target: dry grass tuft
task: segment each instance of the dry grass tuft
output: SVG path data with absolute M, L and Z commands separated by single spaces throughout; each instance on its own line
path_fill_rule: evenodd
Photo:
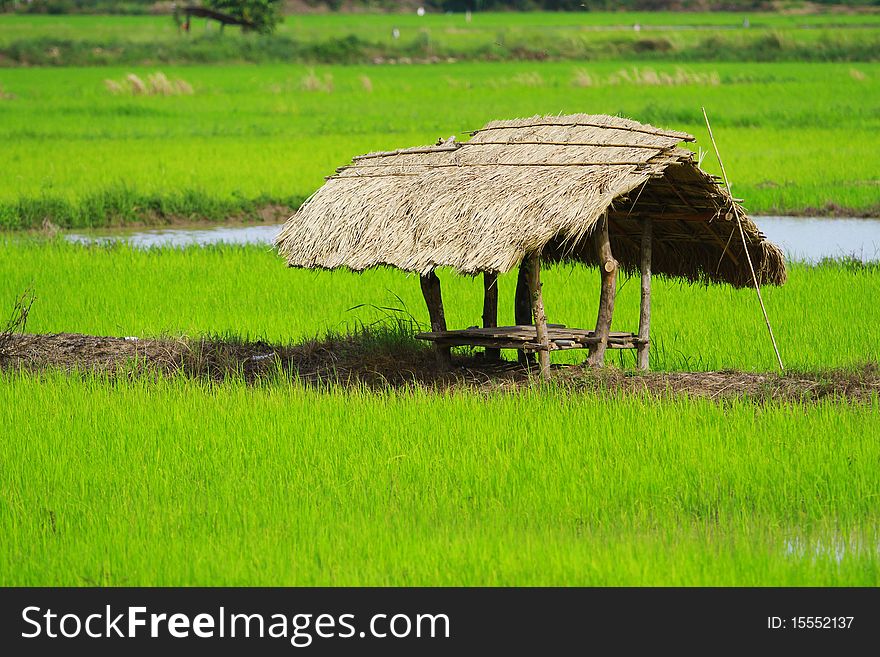
M 849 73 L 850 77 L 855 80 L 860 81 L 864 81 L 867 79 L 867 75 L 859 69 L 854 68 L 850 68 Z
M 146 81 L 134 73 L 129 73 L 122 80 L 104 79 L 104 86 L 112 95 L 153 96 L 167 96 L 190 95 L 194 93 L 193 87 L 183 79 L 170 79 L 163 73 L 159 71 L 148 75 Z
M 533 87 L 539 87 L 544 86 L 545 83 L 543 77 L 537 72 L 527 72 L 518 74 L 512 78 L 514 83 L 522 86 Z
M 623 69 L 611 75 L 608 79 L 608 85 L 629 84 L 639 86 L 673 86 L 692 85 L 715 86 L 720 85 L 720 75 L 714 71 L 706 73 L 690 72 L 679 67 L 671 74 L 664 72 L 658 72 L 650 68 L 642 69 L 634 67 L 628 70 Z
M 128 88 L 133 95 L 143 95 L 147 93 L 147 87 L 143 80 L 135 74 L 131 73 L 125 76 L 125 80 L 128 84 Z
M 373 84 L 371 80 L 368 76 L 364 75 L 359 78 L 362 87 L 365 92 L 369 93 L 373 93 Z
M 575 72 L 574 77 L 571 84 L 576 87 L 585 88 L 597 86 L 598 82 L 590 73 L 583 69 L 577 69 Z
M 309 92 L 315 92 L 332 93 L 334 89 L 333 75 L 329 74 L 325 74 L 322 76 L 318 76 L 313 69 L 310 69 L 306 75 L 300 80 L 300 89 Z
M 675 86 L 690 85 L 717 86 L 721 84 L 720 75 L 715 71 L 703 73 L 697 72 L 691 72 L 679 67 L 673 73 L 659 72 L 653 69 L 633 67 L 629 69 L 622 69 L 610 75 L 603 80 L 600 75 L 593 75 L 583 69 L 575 70 L 571 83 L 575 87 L 584 88 L 602 86 L 628 85 L 641 86 Z
M 9 318 L 0 333 L 0 358 L 11 357 L 14 353 L 12 347 L 15 341 L 15 333 L 24 333 L 27 323 L 29 313 L 35 299 L 35 296 L 32 288 L 28 288 L 15 301 Z

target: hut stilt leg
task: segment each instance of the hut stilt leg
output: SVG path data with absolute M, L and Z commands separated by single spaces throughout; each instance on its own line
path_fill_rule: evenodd
M 602 224 L 595 234 L 595 240 L 601 276 L 601 289 L 595 335 L 598 341 L 590 351 L 588 365 L 600 367 L 604 364 L 604 358 L 607 347 L 607 341 L 611 326 L 616 292 L 616 279 L 618 268 L 618 263 L 613 257 L 610 244 L 607 213 L 602 220 Z
M 525 257 L 521 263 L 519 268 L 515 296 L 515 321 L 516 325 L 528 325 L 532 324 L 532 314 L 531 295 L 529 290 L 528 273 L 529 258 Z M 518 360 L 521 365 L 528 365 L 534 361 L 533 355 L 519 349 L 518 354 Z
M 484 290 L 484 297 L 482 318 L 483 322 L 483 327 L 487 328 L 492 327 L 497 327 L 497 311 L 498 299 L 497 274 L 484 272 L 483 276 Z M 484 353 L 486 361 L 495 361 L 500 360 L 500 349 L 486 348 Z
M 429 312 L 432 332 L 446 331 L 447 330 L 442 300 L 440 282 L 434 271 L 426 276 L 420 276 L 421 289 Z M 451 358 L 450 347 L 435 343 L 438 367 L 442 370 L 449 369 L 451 365 Z
M 540 254 L 535 254 L 528 259 L 529 264 L 528 271 L 528 280 L 531 296 L 533 313 L 537 336 L 537 342 L 541 347 L 538 353 L 541 375 L 544 380 L 548 380 L 550 376 L 550 351 L 548 327 L 542 297 L 542 286 L 540 278 Z
M 641 273 L 641 289 L 640 312 L 638 335 L 639 340 L 637 350 L 638 367 L 642 370 L 649 370 L 649 341 L 651 306 L 651 270 L 652 248 L 652 224 L 650 218 L 644 220 L 642 232 L 640 269 Z

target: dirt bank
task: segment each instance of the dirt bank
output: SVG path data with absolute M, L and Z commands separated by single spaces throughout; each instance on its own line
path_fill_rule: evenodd
M 415 385 L 435 389 L 511 390 L 539 384 L 535 372 L 510 361 L 485 362 L 479 353 L 456 354 L 453 370 L 444 373 L 436 370 L 433 352 L 412 338 L 364 333 L 283 345 L 214 338 L 161 338 L 107 337 L 62 333 L 13 335 L 0 355 L 0 368 L 9 371 L 36 371 L 52 369 L 104 372 L 115 376 L 154 372 L 169 375 L 183 375 L 220 381 L 232 377 L 254 382 L 282 373 L 317 386 L 366 386 L 374 389 Z M 714 399 L 745 397 L 757 400 L 816 400 L 830 396 L 864 401 L 880 393 L 880 368 L 874 363 L 859 368 L 808 373 L 754 373 L 735 371 L 708 372 L 640 373 L 610 367 L 600 371 L 574 366 L 555 366 L 554 383 L 578 391 L 601 391 L 663 395 L 684 395 Z

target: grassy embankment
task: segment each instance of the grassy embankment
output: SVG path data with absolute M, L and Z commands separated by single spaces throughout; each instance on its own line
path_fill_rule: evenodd
M 377 59 L 400 61 L 473 60 L 619 59 L 635 58 L 674 61 L 876 61 L 880 47 L 880 14 L 825 14 L 797 16 L 754 13 L 529 13 L 476 13 L 468 24 L 463 14 L 441 15 L 348 15 L 342 14 L 289 16 L 272 37 L 228 31 L 220 36 L 215 25 L 196 20 L 190 35 L 180 34 L 169 16 L 67 16 L 61 17 L 27 16 L 6 17 L 0 27 L 0 65 L 73 65 L 276 62 L 370 63 Z M 400 31 L 397 40 L 392 35 L 393 27 Z M 747 15 L 751 26 L 742 28 Z
M 4 144 L 5 176 L 0 191 L 0 226 L 10 229 L 39 227 L 45 219 L 65 227 L 180 220 L 281 217 L 322 183 L 323 177 L 360 152 L 434 142 L 440 136 L 459 135 L 494 118 L 561 112 L 621 113 L 656 125 L 692 131 L 703 148 L 709 148 L 699 108 L 708 107 L 735 190 L 752 212 L 878 214 L 878 151 L 875 147 L 880 121 L 873 102 L 880 83 L 880 64 L 662 64 L 631 62 L 494 63 L 397 66 L 162 67 L 169 80 L 183 79 L 193 92 L 174 95 L 130 95 L 124 77 L 131 71 L 146 80 L 157 68 L 0 69 L 0 137 Z M 703 160 L 708 171 L 717 171 L 713 156 Z M 260 215 L 260 208 L 283 205 L 284 209 Z M 124 87 L 114 94 L 105 79 Z

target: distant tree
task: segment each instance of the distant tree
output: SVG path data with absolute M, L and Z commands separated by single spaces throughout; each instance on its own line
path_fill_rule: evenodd
M 221 12 L 248 22 L 254 25 L 253 29 L 259 33 L 268 34 L 273 32 L 282 19 L 281 10 L 282 0 L 204 0 L 203 5 L 208 8 Z

